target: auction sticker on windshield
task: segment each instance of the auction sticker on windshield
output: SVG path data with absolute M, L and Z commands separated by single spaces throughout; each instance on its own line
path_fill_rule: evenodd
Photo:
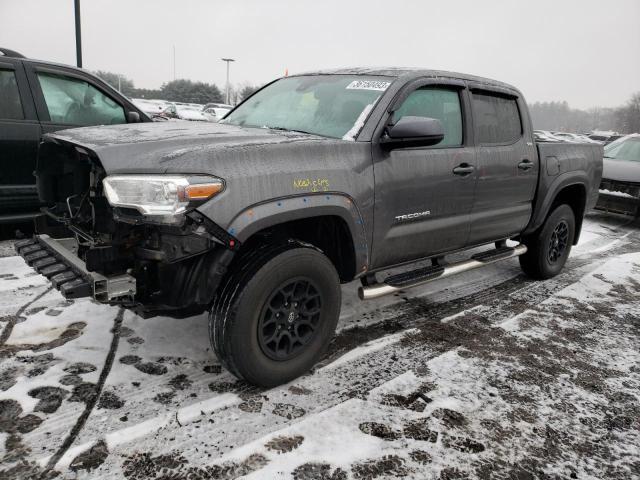
M 381 91 L 385 91 L 391 83 L 389 82 L 368 80 L 356 80 L 347 85 L 346 89 L 370 90 Z

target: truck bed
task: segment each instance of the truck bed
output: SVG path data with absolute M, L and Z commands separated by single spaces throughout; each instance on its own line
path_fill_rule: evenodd
M 536 142 L 537 149 L 540 162 L 540 171 L 532 219 L 525 233 L 532 232 L 542 224 L 557 192 L 564 187 L 579 183 L 587 186 L 585 211 L 592 209 L 598 200 L 599 189 L 602 173 L 602 160 L 604 153 L 603 146 L 598 144 L 563 142 L 559 143 Z

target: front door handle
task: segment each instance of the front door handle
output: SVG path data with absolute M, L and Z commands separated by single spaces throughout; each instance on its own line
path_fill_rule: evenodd
M 470 174 L 475 170 L 474 166 L 470 165 L 466 163 L 463 163 L 453 169 L 453 173 L 457 175 L 465 176 Z
M 530 161 L 528 159 L 524 159 L 523 161 L 518 164 L 518 168 L 525 171 L 530 169 L 533 168 L 534 164 Z

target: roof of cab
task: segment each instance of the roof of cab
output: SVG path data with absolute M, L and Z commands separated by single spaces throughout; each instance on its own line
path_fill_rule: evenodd
M 520 94 L 520 91 L 515 87 L 507 83 L 483 77 L 455 72 L 420 68 L 398 67 L 347 67 L 343 68 L 312 71 L 297 74 L 291 76 L 312 75 L 359 75 L 382 76 L 393 77 L 407 81 L 417 78 L 431 78 L 458 79 L 482 85 L 498 87 L 509 90 Z

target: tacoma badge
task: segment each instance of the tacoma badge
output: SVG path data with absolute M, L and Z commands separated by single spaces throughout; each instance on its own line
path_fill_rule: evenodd
M 426 211 L 413 213 L 402 215 L 397 216 L 394 218 L 398 221 L 404 221 L 430 215 L 431 212 L 428 210 Z

